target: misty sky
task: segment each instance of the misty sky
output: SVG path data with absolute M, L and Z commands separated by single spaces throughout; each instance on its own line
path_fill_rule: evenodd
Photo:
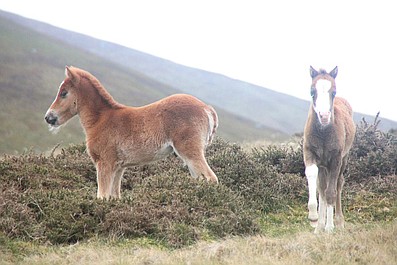
M 394 1 L 347 1 L 337 0 L 331 1 L 311 0 L 291 1 L 212 0 L 190 1 L 186 0 L 104 1 L 87 1 L 75 0 L 61 1 L 39 0 L 4 0 L 0 5 L 0 9 L 48 23 L 63 28 L 110 41 L 182 64 L 222 74 L 308 100 L 310 99 L 310 85 L 309 66 L 331 70 L 337 65 L 340 69 L 336 80 L 338 95 L 348 98 L 355 111 L 373 115 L 380 111 L 381 117 L 397 120 L 396 78 L 397 46 L 396 28 L 397 19 Z

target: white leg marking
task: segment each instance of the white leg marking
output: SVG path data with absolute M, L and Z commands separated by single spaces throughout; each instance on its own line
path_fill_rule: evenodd
M 324 199 L 323 199 L 321 195 L 319 197 L 319 213 L 318 224 L 316 228 L 315 233 L 322 232 L 324 229 L 326 222 L 326 203 Z
M 317 205 L 318 207 L 317 198 L 317 184 L 318 172 L 318 168 L 314 163 L 313 165 L 306 167 L 305 172 L 307 179 L 308 183 L 309 195 L 308 205 L 309 213 L 308 217 L 312 222 L 316 222 L 318 220 Z
M 327 205 L 327 215 L 326 222 L 325 231 L 329 233 L 334 231 L 334 206 L 332 205 Z

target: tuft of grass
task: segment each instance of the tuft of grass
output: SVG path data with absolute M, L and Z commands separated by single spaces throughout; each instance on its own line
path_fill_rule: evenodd
M 191 264 L 196 265 L 207 264 L 211 265 L 226 264 L 350 264 L 395 264 L 397 260 L 397 246 L 395 240 L 397 236 L 397 222 L 346 227 L 345 231 L 332 234 L 322 234 L 318 235 L 304 231 L 292 234 L 286 234 L 275 237 L 270 237 L 259 235 L 244 237 L 237 237 L 227 238 L 222 241 L 201 241 L 193 246 L 174 250 L 165 249 L 144 241 L 142 246 L 134 240 L 128 241 L 117 241 L 113 242 L 97 240 L 66 246 L 56 246 L 44 248 L 38 248 L 26 255 L 22 256 L 17 260 L 18 264 L 70 264 L 74 263 L 85 264 L 160 264 L 164 265 L 179 264 Z M 12 260 L 7 262 L 12 265 Z

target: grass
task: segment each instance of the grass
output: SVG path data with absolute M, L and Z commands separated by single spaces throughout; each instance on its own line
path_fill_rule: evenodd
M 347 224 L 346 230 L 331 234 L 324 234 L 316 235 L 308 231 L 300 231 L 277 236 L 265 236 L 261 235 L 245 237 L 233 237 L 218 241 L 202 241 L 192 246 L 175 250 L 166 249 L 146 239 L 117 241 L 109 240 L 105 241 L 95 239 L 91 241 L 67 246 L 41 246 L 13 243 L 24 250 L 28 249 L 27 254 L 16 256 L 3 256 L 2 264 L 76 264 L 189 264 L 336 264 L 395 264 L 397 260 L 397 221 L 392 222 L 360 225 Z

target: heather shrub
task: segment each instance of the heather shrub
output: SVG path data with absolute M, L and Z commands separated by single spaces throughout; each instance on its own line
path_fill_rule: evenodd
M 96 182 L 95 169 L 81 146 L 74 146 L 64 150 L 57 156 L 45 157 L 41 155 L 29 154 L 17 157 L 5 156 L 0 162 L 0 180 L 2 184 L 0 196 L 0 229 L 7 237 L 56 244 L 68 244 L 98 236 L 109 238 L 125 238 L 148 237 L 171 247 L 179 247 L 193 243 L 202 238 L 218 238 L 233 235 L 256 234 L 260 229 L 255 221 L 258 216 L 254 209 L 246 207 L 246 202 L 243 197 L 226 186 L 209 184 L 204 181 L 193 179 L 179 160 L 174 157 L 149 166 L 136 167 L 127 171 L 123 183 L 122 199 L 105 201 L 96 199 Z
M 304 167 L 303 158 L 302 143 L 298 147 L 294 148 L 287 146 L 281 146 L 271 145 L 266 147 L 256 148 L 253 149 L 253 159 L 258 163 L 264 164 L 268 167 L 275 169 L 278 172 L 283 174 L 287 173 L 292 174 L 296 174 L 304 176 Z
M 223 185 L 242 195 L 250 206 L 260 211 L 268 212 L 275 209 L 283 209 L 287 206 L 287 202 L 291 202 L 302 199 L 304 193 L 306 192 L 304 188 L 305 181 L 301 176 L 296 173 L 301 171 L 302 165 L 298 166 L 290 174 L 284 171 L 288 167 L 292 168 L 296 161 L 293 161 L 298 151 L 282 148 L 273 147 L 258 149 L 251 153 L 245 152 L 238 144 L 230 144 L 219 139 L 217 139 L 209 151 L 211 164 L 214 170 L 218 175 Z M 298 161 L 302 161 L 301 157 Z
M 373 124 L 369 124 L 363 119 L 357 126 L 356 137 L 352 148 L 350 154 L 348 177 L 349 181 L 354 181 L 359 182 L 371 176 L 384 176 L 393 175 L 396 173 L 397 165 L 397 136 L 393 134 L 387 133 L 379 130 L 378 125 L 381 121 L 376 117 Z
M 164 242 L 174 247 L 182 246 L 208 236 L 216 238 L 233 235 L 255 234 L 260 230 L 255 222 L 256 214 L 253 210 L 247 207 L 243 198 L 223 185 L 212 185 L 200 180 L 196 180 L 186 174 L 181 176 L 173 175 L 157 175 L 146 178 L 136 185 L 132 191 L 126 190 L 121 201 L 116 203 L 115 208 L 103 223 L 103 231 L 117 236 L 148 236 Z
M 207 149 L 207 161 L 219 178 L 220 184 L 216 185 L 192 178 L 180 159 L 172 155 L 166 159 L 149 165 L 133 167 L 127 170 L 122 181 L 122 199 L 104 201 L 96 199 L 96 173 L 95 168 L 86 153 L 83 144 L 63 149 L 58 155 L 45 156 L 30 153 L 19 156 L 5 156 L 0 159 L 0 235 L 6 238 L 53 244 L 69 244 L 95 237 L 115 239 L 148 238 L 171 248 L 178 248 L 192 244 L 201 239 L 215 239 L 229 236 L 259 234 L 264 224 L 260 221 L 263 216 L 280 214 L 285 217 L 292 207 L 301 207 L 307 203 L 307 192 L 301 144 L 294 148 L 276 145 L 244 151 L 241 146 L 217 138 Z M 381 132 L 376 127 L 378 123 L 368 124 L 363 120 L 357 127 L 357 135 L 351 152 L 343 198 L 348 220 L 363 222 L 367 220 L 393 220 L 397 215 L 397 179 L 395 175 L 397 153 L 396 136 Z

